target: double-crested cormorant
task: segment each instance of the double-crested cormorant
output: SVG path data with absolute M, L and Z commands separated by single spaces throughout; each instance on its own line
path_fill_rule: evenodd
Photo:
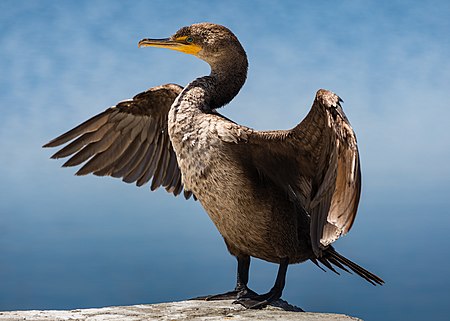
M 183 191 L 187 199 L 193 194 L 200 202 L 222 235 L 230 253 L 236 257 L 238 262 L 236 290 L 208 299 L 234 298 L 247 308 L 260 308 L 281 297 L 288 265 L 310 260 L 317 265 L 322 264 L 336 273 L 335 267 L 354 272 L 372 284 L 383 284 L 383 280 L 336 252 L 331 244 L 350 229 L 355 218 L 360 195 L 361 179 L 358 149 L 355 134 L 341 107 L 342 100 L 334 93 L 322 89 L 317 92 L 312 108 L 303 121 L 291 130 L 259 131 L 239 125 L 219 114 L 216 110 L 230 102 L 246 81 L 248 63 L 245 51 L 234 34 L 226 27 L 209 23 L 200 23 L 182 28 L 168 39 L 144 39 L 139 42 L 140 47 L 147 46 L 167 48 L 194 55 L 211 65 L 210 75 L 195 79 L 184 88 L 171 84 L 152 88 L 97 115 L 43 146 L 51 148 L 72 141 L 51 157 L 61 158 L 73 155 L 63 166 L 73 166 L 85 163 L 76 175 L 94 174 L 121 177 L 123 181 L 141 186 L 152 178 L 151 190 L 163 185 L 168 192 L 178 195 Z M 275 284 L 267 294 L 259 295 L 247 288 L 250 256 L 279 264 L 279 269 Z

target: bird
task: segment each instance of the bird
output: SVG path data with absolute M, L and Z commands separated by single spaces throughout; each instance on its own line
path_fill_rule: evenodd
M 240 125 L 216 111 L 226 105 L 239 93 L 247 78 L 248 62 L 246 52 L 234 33 L 224 26 L 211 23 L 196 23 L 182 28 L 168 38 L 139 40 L 138 46 L 165 48 L 192 55 L 208 63 L 211 69 L 209 75 L 198 77 L 184 87 L 176 84 L 168 84 L 151 88 L 100 113 L 47 143 L 43 147 L 64 146 L 50 158 L 57 159 L 71 156 L 62 166 L 69 167 L 84 164 L 75 175 L 111 176 L 141 186 L 149 182 L 151 191 L 162 186 L 170 193 L 198 200 L 219 231 L 229 252 L 237 261 L 237 280 L 234 290 L 204 298 L 208 300 L 231 299 L 249 309 L 263 308 L 280 299 L 284 288 L 288 265 L 310 261 L 322 269 L 326 268 L 338 274 L 340 270 L 356 274 L 374 285 L 383 285 L 382 279 L 337 252 L 331 244 L 351 229 L 356 215 L 361 193 L 361 177 L 360 160 L 355 132 L 342 108 L 342 99 L 333 92 L 322 89 L 317 91 L 311 108 L 304 119 L 292 129 L 263 131 Z M 252 257 L 279 265 L 275 283 L 267 293 L 259 294 L 248 288 L 250 262 Z

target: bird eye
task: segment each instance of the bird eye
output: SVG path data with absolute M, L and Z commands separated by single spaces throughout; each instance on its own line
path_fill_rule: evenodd
M 193 38 L 191 37 L 187 37 L 185 41 L 188 43 L 192 43 L 193 42 Z

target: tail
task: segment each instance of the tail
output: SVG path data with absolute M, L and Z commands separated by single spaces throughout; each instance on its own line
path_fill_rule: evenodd
M 379 277 L 372 273 L 355 263 L 336 252 L 333 247 L 330 247 L 324 251 L 322 257 L 315 259 L 311 259 L 311 261 L 323 270 L 324 270 L 318 263 L 318 261 L 334 272 L 339 274 L 332 265 L 333 265 L 349 273 L 352 271 L 373 285 L 383 285 L 384 281 Z

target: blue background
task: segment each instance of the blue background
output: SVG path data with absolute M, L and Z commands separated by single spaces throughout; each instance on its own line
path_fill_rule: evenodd
M 346 313 L 369 320 L 446 320 L 450 311 L 449 205 L 450 161 L 449 107 L 450 89 L 450 1 L 244 1 L 2 1 L 0 6 L 0 310 L 31 309 L 62 309 L 159 302 L 182 299 L 229 290 L 234 286 L 235 261 L 227 252 L 220 236 L 198 203 L 174 197 L 161 190 L 151 193 L 148 187 L 138 188 L 115 179 L 90 176 L 73 177 L 74 169 L 58 169 L 62 162 L 47 159 L 54 151 L 40 148 L 47 141 L 112 105 L 150 87 L 171 82 L 185 85 L 197 76 L 209 74 L 209 67 L 195 57 L 160 49 L 137 49 L 137 42 L 144 37 L 162 38 L 191 23 L 209 21 L 226 25 L 238 36 L 248 53 L 250 64 L 248 81 L 236 99 L 221 112 L 239 123 L 259 129 L 291 128 L 307 114 L 317 89 L 326 88 L 338 93 L 345 101 L 344 108 L 358 136 L 363 170 L 363 190 L 358 217 L 351 233 L 335 244 L 339 251 L 385 279 L 385 287 L 373 287 L 353 275 L 324 273 L 310 263 L 290 267 L 283 298 L 309 311 Z M 254 259 L 249 284 L 256 291 L 266 291 L 272 286 L 277 266 Z

